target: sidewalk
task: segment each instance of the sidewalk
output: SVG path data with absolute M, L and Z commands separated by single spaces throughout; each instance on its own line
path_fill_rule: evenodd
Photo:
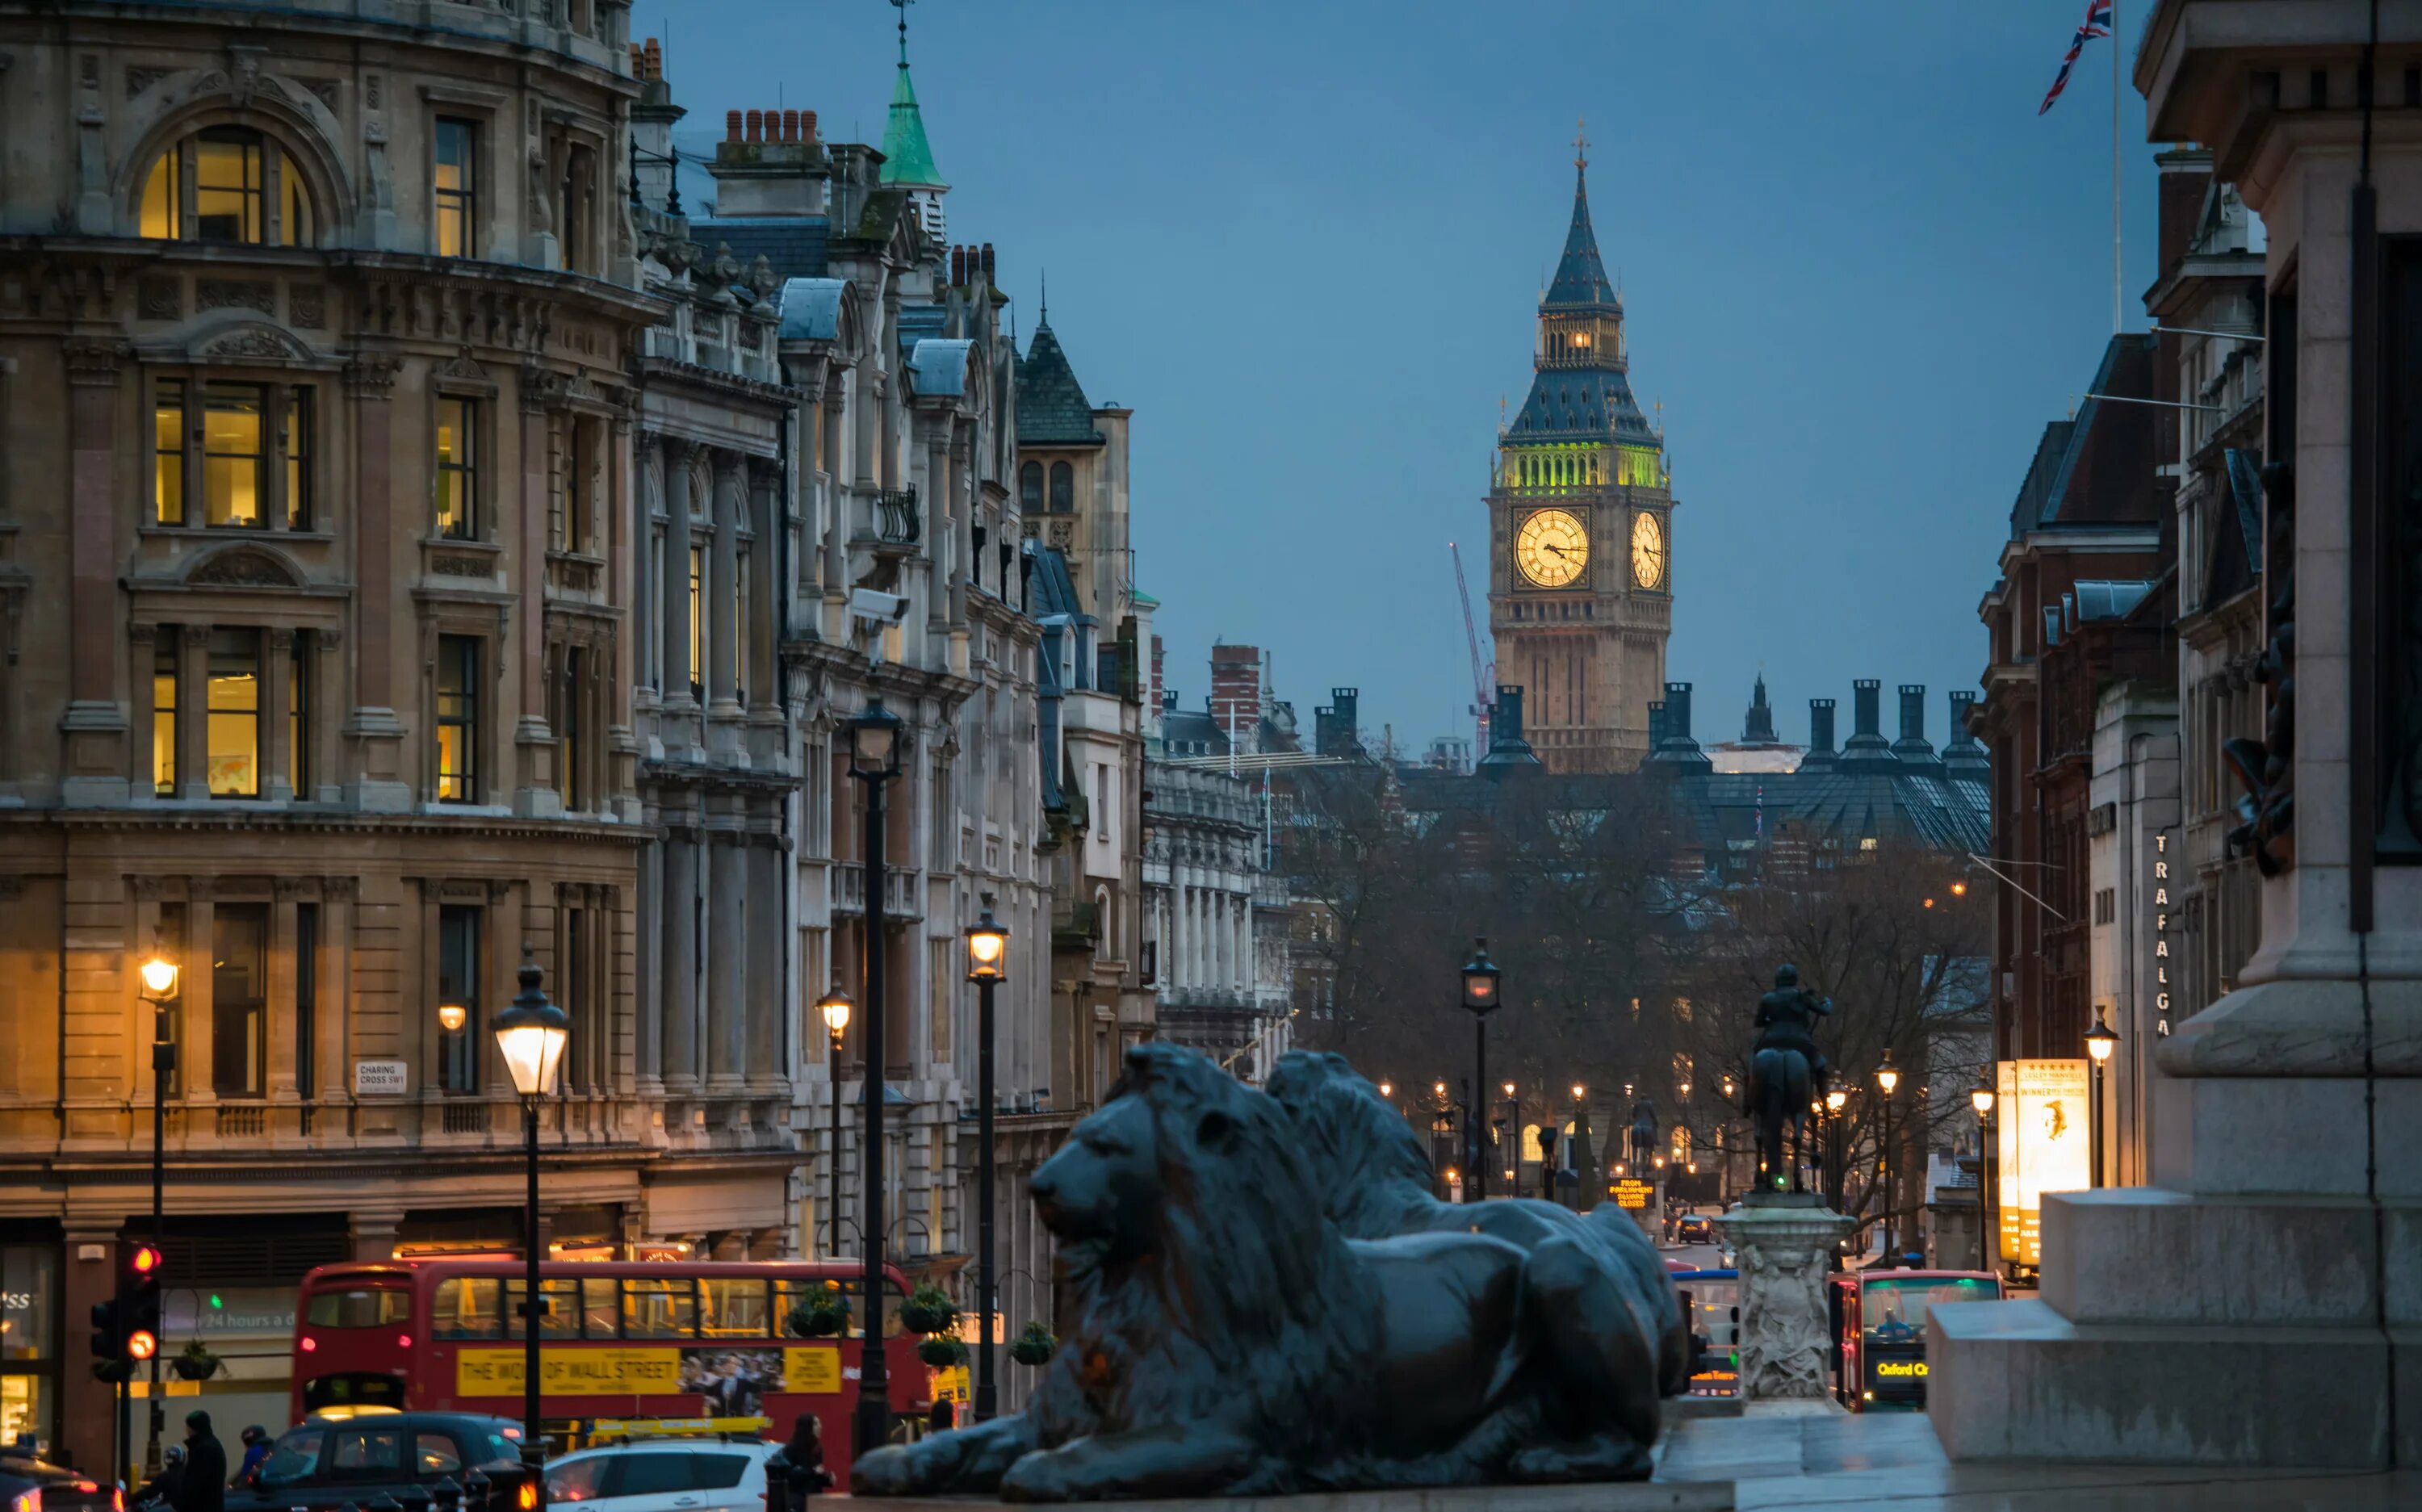
M 2367 1512 L 2422 1507 L 2422 1473 L 2368 1475 L 2010 1463 L 1950 1465 L 1923 1412 L 1849 1414 L 1829 1403 L 1760 1403 L 1748 1406 L 1741 1416 L 1691 1418 L 1673 1423 L 1660 1448 L 1657 1481 L 1733 1481 L 1739 1510 L 1816 1507 L 1883 1507 L 1897 1512 Z

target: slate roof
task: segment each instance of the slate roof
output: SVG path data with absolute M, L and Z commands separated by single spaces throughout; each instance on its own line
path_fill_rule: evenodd
M 1605 271 L 1596 241 L 1588 207 L 1584 166 L 1577 169 L 1577 186 L 1567 240 L 1542 308 L 1607 307 L 1620 310 L 1620 301 Z
M 1539 369 L 1523 405 L 1509 428 L 1509 439 L 1544 441 L 1613 438 L 1651 447 L 1661 444 L 1637 405 L 1625 374 L 1611 368 L 1556 368 Z
M 1104 437 L 1094 426 L 1089 402 L 1046 318 L 1037 327 L 1026 354 L 1016 362 L 1016 440 L 1020 446 L 1092 446 L 1104 444 Z
M 809 217 L 748 217 L 692 220 L 690 237 L 711 250 L 717 243 L 728 243 L 736 260 L 747 267 L 760 255 L 765 256 L 775 275 L 784 278 L 821 278 L 827 273 L 828 223 L 824 216 Z

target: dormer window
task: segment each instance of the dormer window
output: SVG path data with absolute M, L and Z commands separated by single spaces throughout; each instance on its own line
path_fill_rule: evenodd
M 140 205 L 139 232 L 148 239 L 310 247 L 316 241 L 316 213 L 308 187 L 294 161 L 275 140 L 249 127 L 208 127 L 161 152 L 148 175 Z

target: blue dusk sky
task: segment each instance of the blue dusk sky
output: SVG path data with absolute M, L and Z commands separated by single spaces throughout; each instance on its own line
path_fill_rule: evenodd
M 1526 393 L 1535 304 L 1569 221 L 1575 117 L 1588 118 L 1591 206 L 1605 262 L 1622 277 L 1634 391 L 1652 417 L 1660 399 L 1675 493 L 1669 678 L 1695 683 L 1700 739 L 1731 739 L 1762 667 L 1786 739 L 1805 739 L 1809 697 L 1848 698 L 1854 677 L 1928 685 L 1928 736 L 1942 741 L 1946 691 L 1975 685 L 1986 654 L 1974 606 L 1992 578 L 2010 504 L 2044 423 L 2069 413 L 2111 330 L 2111 41 L 2090 41 L 2060 104 L 2037 118 L 2084 0 L 1873 7 L 1733 0 L 1677 6 L 1629 0 L 919 0 L 910 9 L 910 58 L 956 242 L 992 242 L 1023 339 L 1048 272 L 1052 323 L 1093 403 L 1131 406 L 1137 579 L 1159 603 L 1170 685 L 1200 708 L 1214 639 L 1264 646 L 1304 724 L 1333 685 L 1359 685 L 1365 731 L 1416 753 L 1435 734 L 1470 733 L 1470 672 L 1447 542 L 1463 541 L 1475 595 L 1485 592 L 1484 496 L 1500 408 Z M 879 142 L 893 76 L 896 10 L 882 0 L 638 0 L 632 35 L 666 39 L 666 74 L 691 116 L 676 141 L 704 149 L 731 107 L 815 108 L 826 139 Z M 2122 101 L 2128 327 L 2140 330 L 2152 265 L 2152 154 L 2133 92 Z M 2119 39 L 2132 57 L 2147 0 L 2121 0 Z

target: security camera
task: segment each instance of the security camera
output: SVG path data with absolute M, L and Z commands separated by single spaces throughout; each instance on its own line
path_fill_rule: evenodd
M 869 589 L 860 588 L 853 591 L 850 599 L 850 611 L 855 618 L 875 625 L 894 625 L 904 622 L 910 605 L 908 597 Z

